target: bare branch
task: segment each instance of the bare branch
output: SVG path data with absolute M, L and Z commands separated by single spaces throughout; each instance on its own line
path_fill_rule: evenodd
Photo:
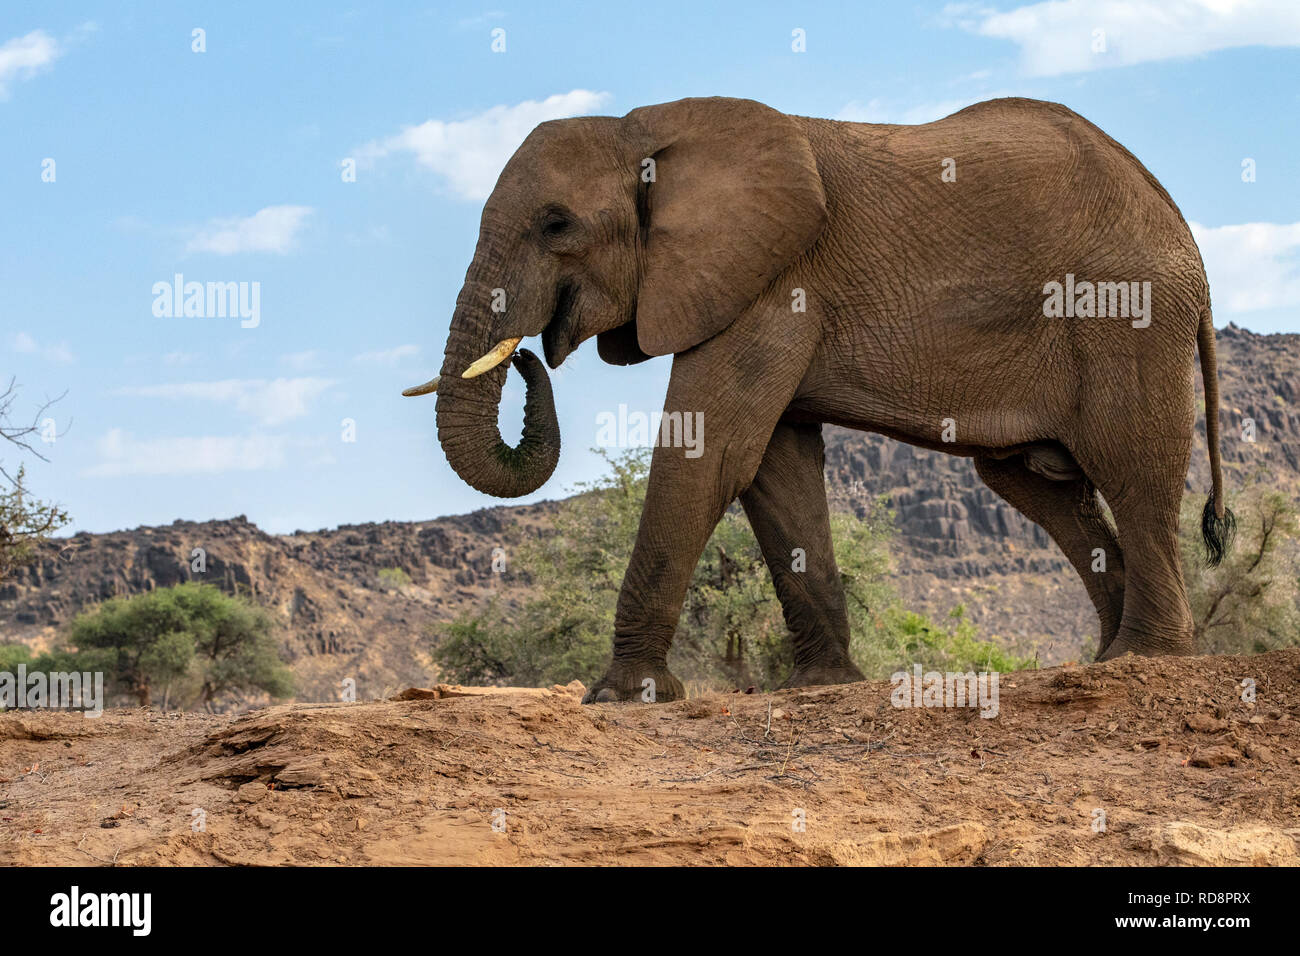
M 14 406 L 18 398 L 19 390 L 15 377 L 11 376 L 10 380 L 0 396 L 0 438 L 43 461 L 50 460 L 32 444 L 32 436 L 40 432 L 42 419 L 51 407 L 67 395 L 66 391 L 52 399 L 47 398 L 36 410 L 32 417 L 31 424 L 14 424 Z M 18 477 L 7 470 L 0 463 L 0 475 L 14 488 L 20 490 Z

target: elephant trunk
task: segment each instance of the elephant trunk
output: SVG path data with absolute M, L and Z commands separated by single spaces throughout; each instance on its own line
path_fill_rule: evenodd
M 463 372 L 496 345 L 489 307 L 490 292 L 477 282 L 467 281 L 458 300 L 437 388 L 437 433 L 450 465 L 464 481 L 482 493 L 505 498 L 524 496 L 538 489 L 552 475 L 559 458 L 560 436 L 552 389 L 544 365 L 532 352 L 521 350 L 513 356 L 513 364 L 526 383 L 523 433 L 519 444 L 512 448 L 503 440 L 497 423 L 501 396 L 508 369 L 504 363 L 472 378 L 462 378 Z

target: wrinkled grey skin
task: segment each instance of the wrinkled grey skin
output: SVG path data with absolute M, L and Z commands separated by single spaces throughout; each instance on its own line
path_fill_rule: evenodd
M 822 423 L 873 431 L 923 447 L 972 458 L 986 484 L 1050 533 L 1079 572 L 1100 616 L 1100 656 L 1191 653 L 1191 622 L 1179 560 L 1176 526 L 1192 436 L 1194 356 L 1199 346 L 1206 388 L 1213 487 L 1203 526 L 1213 556 L 1229 534 L 1218 455 L 1218 397 L 1208 287 L 1198 250 L 1173 200 L 1134 157 L 1094 126 L 1062 106 L 1023 99 L 994 100 L 920 127 L 860 124 L 786 116 L 752 101 L 710 98 L 647 107 L 622 116 L 544 122 L 508 163 L 483 211 L 479 242 L 454 313 L 437 396 L 438 434 L 450 464 L 467 483 L 488 494 L 510 497 L 533 492 L 550 476 L 559 455 L 559 433 L 546 370 L 530 351 L 513 357 L 528 386 L 524 438 L 515 449 L 503 443 L 495 421 L 508 362 L 471 380 L 460 374 L 501 340 L 540 335 L 551 368 L 592 335 L 604 360 L 625 365 L 656 355 L 674 355 L 664 411 L 704 414 L 704 454 L 688 458 L 680 447 L 656 447 L 638 539 L 619 597 L 612 662 L 587 700 L 638 700 L 648 677 L 660 702 L 683 696 L 665 661 L 690 576 L 710 534 L 730 503 L 739 497 L 767 559 L 795 645 L 791 686 L 861 679 L 849 658 L 844 598 L 832 552 L 823 479 Z M 1151 322 L 1138 328 L 1126 318 L 1047 318 L 1044 286 L 1069 274 L 1094 282 L 1151 282 Z M 506 311 L 491 311 L 492 289 L 505 290 Z M 796 547 L 806 553 L 806 571 L 791 569 Z M 943 181 L 944 160 L 955 160 L 956 181 Z M 1098 489 L 1114 513 L 1114 528 L 1098 503 Z M 643 181 L 646 159 L 654 159 L 654 182 Z

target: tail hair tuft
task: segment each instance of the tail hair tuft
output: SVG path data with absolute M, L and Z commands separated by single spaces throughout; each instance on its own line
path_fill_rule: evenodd
M 1223 518 L 1219 518 L 1216 513 L 1216 501 L 1212 492 L 1208 497 L 1202 513 L 1201 524 L 1201 533 L 1206 552 L 1206 567 L 1213 568 L 1219 566 L 1231 546 L 1236 530 L 1236 518 L 1232 511 L 1225 505 Z

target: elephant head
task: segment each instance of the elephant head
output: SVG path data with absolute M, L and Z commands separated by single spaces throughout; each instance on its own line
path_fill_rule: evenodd
M 613 364 L 629 364 L 688 349 L 726 329 L 792 261 L 809 249 L 826 223 L 825 199 L 811 147 L 796 120 L 750 100 L 702 98 L 636 109 L 622 118 L 588 117 L 545 122 L 533 130 L 505 167 L 483 210 L 477 247 L 456 304 L 440 376 L 403 394 L 437 393 L 437 434 L 453 470 L 476 490 L 502 498 L 530 494 L 548 479 L 559 459 L 559 429 L 547 372 L 533 353 L 515 350 L 521 339 L 540 334 L 546 362 L 554 369 L 582 342 L 595 334 L 601 358 Z M 496 420 L 510 356 L 527 387 L 522 440 L 514 449 L 503 442 Z

